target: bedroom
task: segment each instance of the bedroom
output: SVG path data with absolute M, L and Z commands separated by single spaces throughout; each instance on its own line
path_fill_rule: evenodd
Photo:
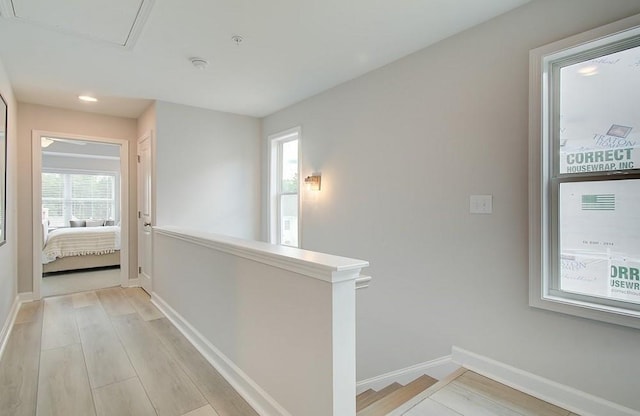
M 120 283 L 120 145 L 63 138 L 42 136 L 41 141 L 41 177 L 42 235 L 42 295 L 46 296 L 114 286 Z

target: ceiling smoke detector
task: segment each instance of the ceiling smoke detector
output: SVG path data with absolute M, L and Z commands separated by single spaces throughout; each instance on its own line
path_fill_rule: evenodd
M 208 61 L 202 58 L 195 57 L 191 58 L 190 59 L 193 66 L 198 69 L 203 70 L 208 66 Z
M 237 46 L 241 46 L 240 45 L 243 41 L 244 40 L 242 36 L 238 35 L 233 35 L 231 38 L 231 39 Z

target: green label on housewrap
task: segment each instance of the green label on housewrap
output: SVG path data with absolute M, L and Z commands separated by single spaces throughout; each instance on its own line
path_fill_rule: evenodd
M 640 267 L 635 267 L 623 265 L 611 265 L 610 270 L 610 281 L 611 291 L 615 293 L 620 293 L 633 296 L 640 296 Z
M 565 152 L 561 152 L 560 169 L 561 173 L 575 173 L 594 172 L 624 170 L 640 168 L 640 153 L 637 148 L 620 148 L 616 149 L 611 149 Z

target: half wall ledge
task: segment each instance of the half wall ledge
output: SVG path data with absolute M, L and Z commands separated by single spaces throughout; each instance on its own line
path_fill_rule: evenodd
M 366 261 L 171 226 L 153 227 L 151 281 L 153 302 L 254 409 L 261 416 L 356 416 L 356 375 L 356 289 L 365 287 L 371 278 L 359 272 L 370 264 Z
M 188 242 L 236 256 L 267 264 L 309 277 L 333 283 L 349 280 L 354 280 L 360 277 L 360 269 L 370 266 L 368 261 L 338 256 L 291 247 L 276 245 L 259 241 L 247 240 L 229 236 L 172 226 L 154 226 L 152 232 Z M 368 276 L 362 276 L 367 278 L 367 282 L 372 278 Z

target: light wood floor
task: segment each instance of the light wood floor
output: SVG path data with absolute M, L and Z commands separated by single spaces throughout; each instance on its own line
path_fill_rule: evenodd
M 0 414 L 4 416 L 62 415 L 66 416 L 147 415 L 172 416 L 257 416 L 257 414 L 161 313 L 150 303 L 149 296 L 139 288 L 111 288 L 49 298 L 22 305 L 0 364 Z
M 397 413 L 408 416 L 579 416 L 566 410 L 543 401 L 466 369 L 462 369 L 447 380 L 438 383 L 427 390 L 414 401 L 414 406 Z

